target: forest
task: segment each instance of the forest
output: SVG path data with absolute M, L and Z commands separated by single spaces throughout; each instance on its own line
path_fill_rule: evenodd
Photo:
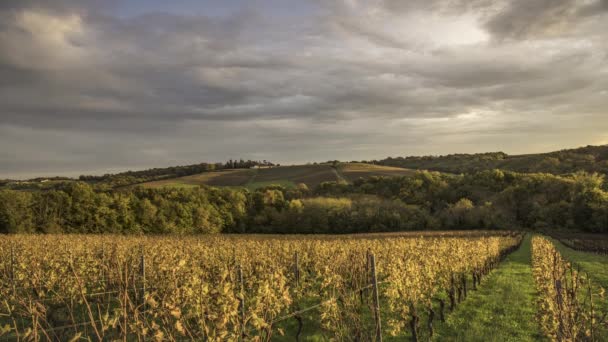
M 546 153 L 518 155 L 511 155 L 501 152 L 495 152 L 472 154 L 455 154 L 440 156 L 417 156 L 389 158 L 370 162 L 375 164 L 416 169 L 425 169 L 443 172 L 456 173 L 468 173 L 492 169 L 500 169 L 518 172 L 535 173 L 567 174 L 579 171 L 595 172 L 608 174 L 608 145 L 601 146 L 589 146 Z
M 581 172 L 561 176 L 539 173 L 529 174 L 497 170 L 486 170 L 458 175 L 424 171 L 402 177 L 372 177 L 351 182 L 325 182 L 312 189 L 301 183 L 295 188 L 269 186 L 253 190 L 241 188 L 219 188 L 204 186 L 189 188 L 167 188 L 149 189 L 141 187 L 110 188 L 79 182 L 66 183 L 54 189 L 43 191 L 0 190 L 0 233 L 92 233 L 149 234 L 250 233 L 344 233 L 463 229 L 509 229 L 566 230 L 608 233 L 608 198 L 607 185 L 604 174 Z

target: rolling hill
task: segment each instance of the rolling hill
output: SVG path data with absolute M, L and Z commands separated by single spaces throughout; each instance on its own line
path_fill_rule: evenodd
M 357 179 L 375 176 L 400 176 L 409 175 L 418 170 L 426 170 L 457 174 L 471 173 L 486 170 L 499 169 L 524 173 L 547 173 L 558 175 L 574 173 L 580 171 L 597 172 L 608 176 L 608 145 L 585 147 L 538 154 L 511 155 L 501 152 L 495 152 L 472 154 L 455 154 L 439 156 L 424 156 L 392 157 L 368 162 L 330 163 L 313 164 L 290 166 L 277 166 L 265 161 L 230 161 L 226 163 L 203 163 L 190 165 L 125 172 L 100 176 L 82 176 L 78 179 L 62 177 L 38 178 L 24 181 L 0 180 L 0 189 L 7 189 L 33 191 L 55 189 L 79 180 L 93 185 L 114 188 L 129 187 L 139 185 L 146 187 L 191 187 L 201 185 L 243 187 L 253 189 L 268 185 L 275 184 L 290 187 L 303 183 L 311 187 L 327 181 L 339 181 L 352 182 Z M 252 164 L 261 168 L 249 168 Z
M 224 170 L 208 172 L 182 177 L 149 182 L 138 184 L 147 187 L 188 187 L 201 185 L 220 186 L 240 186 L 252 189 L 270 185 L 281 185 L 287 187 L 295 187 L 298 183 L 303 183 L 310 187 L 314 187 L 325 181 L 342 181 L 351 182 L 359 178 L 365 178 L 373 176 L 402 176 L 412 174 L 414 171 L 401 168 L 359 163 L 342 163 L 335 167 L 329 164 L 287 166 L 253 169 Z

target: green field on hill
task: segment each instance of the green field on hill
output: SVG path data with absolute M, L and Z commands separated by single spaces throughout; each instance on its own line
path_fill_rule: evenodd
M 415 173 L 416 170 L 407 169 L 396 167 L 377 165 L 362 163 L 344 163 L 337 166 L 338 173 L 341 175 L 344 180 L 351 182 L 360 178 L 368 178 L 374 176 L 394 177 L 397 176 L 409 176 Z
M 138 185 L 154 188 L 161 187 L 188 187 L 201 185 L 239 187 L 245 187 L 253 189 L 271 185 L 280 185 L 286 187 L 294 187 L 298 184 L 302 183 L 312 188 L 323 182 L 338 181 L 352 182 L 359 178 L 368 178 L 374 176 L 392 177 L 397 176 L 406 176 L 412 174 L 416 171 L 401 168 L 360 163 L 343 163 L 335 166 L 328 164 L 285 166 L 251 169 L 224 170 L 208 172 L 187 176 L 143 183 Z

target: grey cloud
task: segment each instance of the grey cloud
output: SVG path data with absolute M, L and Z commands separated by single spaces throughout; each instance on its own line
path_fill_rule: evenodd
M 377 45 L 392 48 L 408 48 L 409 46 L 405 42 L 398 39 L 376 29 L 370 25 L 361 25 L 360 21 L 349 19 L 342 19 L 334 23 L 337 30 L 342 31 L 342 30 L 346 31 L 350 34 L 355 34 Z
M 590 3 L 583 0 L 515 0 L 508 1 L 504 8 L 487 20 L 486 27 L 497 39 L 523 39 L 546 36 L 551 37 L 558 37 L 571 30 L 587 17 L 602 15 L 608 8 L 608 0 L 596 0 Z
M 608 98 L 602 91 L 608 91 L 605 22 L 599 20 L 607 1 L 584 6 L 573 0 L 511 1 L 383 1 L 317 2 L 318 10 L 287 21 L 249 7 L 224 16 L 170 14 L 158 12 L 132 17 L 119 17 L 112 12 L 116 2 L 103 5 L 92 1 L 36 1 L 2 2 L 0 6 L 0 153 L 0 177 L 32 168 L 59 172 L 148 167 L 241 157 L 255 157 L 292 162 L 335 158 L 370 159 L 390 154 L 461 152 L 498 149 L 514 136 L 522 143 L 510 145 L 515 152 L 540 141 L 525 137 L 538 130 L 538 137 L 555 137 L 571 128 L 577 115 L 587 115 L 597 121 L 595 127 L 580 126 L 576 137 L 584 144 L 604 141 L 600 128 L 608 125 L 605 114 Z M 423 28 L 424 39 L 410 33 L 407 18 L 443 18 L 447 21 L 469 15 L 463 24 L 491 34 L 488 38 L 460 43 L 456 34 L 452 42 L 440 38 L 447 33 L 430 26 Z M 542 120 L 555 124 L 543 129 Z M 473 122 L 465 116 L 480 114 Z
M 396 11 L 401 13 L 406 12 L 426 10 L 426 12 L 430 10 L 444 14 L 459 14 L 466 11 L 473 10 L 484 10 L 496 3 L 496 0 L 416 0 L 412 1 L 390 0 L 384 0 L 383 4 L 386 9 L 390 11 Z
M 587 5 L 580 8 L 579 13 L 582 16 L 592 16 L 596 15 L 603 14 L 608 11 L 608 0 L 598 0 L 596 1 L 591 3 Z

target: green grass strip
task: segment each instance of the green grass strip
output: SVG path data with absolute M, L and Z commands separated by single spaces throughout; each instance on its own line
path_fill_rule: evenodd
M 528 234 L 524 240 L 519 250 L 509 255 L 501 265 L 483 280 L 477 291 L 471 291 L 466 300 L 456 307 L 454 312 L 448 315 L 445 324 L 437 324 L 437 329 L 434 340 L 443 341 L 544 341 L 535 317 L 537 311 L 536 302 L 537 293 L 532 273 L 531 262 L 531 238 Z

